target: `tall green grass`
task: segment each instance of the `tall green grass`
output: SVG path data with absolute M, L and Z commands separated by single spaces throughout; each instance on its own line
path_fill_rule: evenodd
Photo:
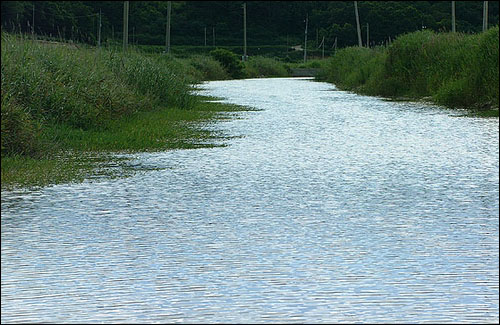
M 44 150 L 43 142 L 51 141 L 43 135 L 48 126 L 60 125 L 83 130 L 100 130 L 108 128 L 111 121 L 143 111 L 151 111 L 163 108 L 190 109 L 196 104 L 196 97 L 190 94 L 193 78 L 176 67 L 175 63 L 166 56 L 147 56 L 133 51 L 125 53 L 92 49 L 76 49 L 64 46 L 51 46 L 25 39 L 21 36 L 2 34 L 1 54 L 2 152 L 2 156 L 14 154 L 35 155 Z
M 498 26 L 482 33 L 474 35 L 455 33 L 437 33 L 430 31 L 420 31 L 400 36 L 388 47 L 370 49 L 355 47 L 341 49 L 330 61 L 326 69 L 327 79 L 342 88 L 352 90 L 371 95 L 379 95 L 393 97 L 407 97 L 412 98 L 431 97 L 436 103 L 451 107 L 464 108 L 498 108 L 499 90 L 498 86 L 499 82 L 499 30 Z

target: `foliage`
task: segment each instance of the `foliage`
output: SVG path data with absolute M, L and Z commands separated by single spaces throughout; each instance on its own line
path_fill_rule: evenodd
M 227 72 L 220 63 L 220 62 L 216 60 L 209 56 L 203 55 L 195 55 L 188 59 L 189 64 L 194 68 L 194 70 L 200 73 L 199 80 L 218 80 L 229 79 L 229 76 Z
M 241 62 L 238 56 L 232 52 L 225 49 L 219 48 L 210 52 L 210 55 L 222 65 L 229 75 L 233 78 L 241 78 L 244 76 L 243 71 L 244 66 Z
M 269 77 L 283 77 L 289 75 L 285 65 L 283 63 L 271 58 L 260 57 L 250 57 L 248 61 L 245 62 L 245 73 L 247 77 L 252 78 L 264 76 Z

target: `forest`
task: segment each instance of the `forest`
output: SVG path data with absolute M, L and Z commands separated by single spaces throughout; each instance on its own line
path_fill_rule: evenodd
M 270 46 L 281 46 L 290 47 L 304 44 L 304 36 L 307 17 L 308 37 L 308 48 L 317 49 L 323 40 L 326 51 L 331 51 L 334 46 L 340 48 L 357 45 L 356 19 L 353 1 L 247 1 L 246 5 L 247 43 L 249 47 Z M 101 24 L 101 44 L 119 44 L 122 40 L 124 1 L 1 1 L 1 16 L 2 30 L 8 32 L 34 33 L 39 37 L 97 45 L 99 36 L 99 20 Z M 171 1 L 171 46 L 197 46 L 214 48 L 220 46 L 243 47 L 243 1 Z M 368 37 L 370 46 L 382 45 L 402 34 L 427 29 L 439 32 L 450 31 L 452 1 L 357 1 L 364 46 Z M 167 1 L 129 1 L 129 44 L 165 46 L 167 14 Z M 484 1 L 455 1 L 456 31 L 463 33 L 476 33 L 482 31 Z M 498 1 L 489 1 L 488 26 L 498 25 L 499 17 Z

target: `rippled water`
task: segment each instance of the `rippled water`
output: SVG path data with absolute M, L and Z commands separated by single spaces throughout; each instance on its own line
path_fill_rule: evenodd
M 76 184 L 56 185 L 37 190 L 1 191 L 1 322 L 185 322 L 189 323 L 336 322 L 499 322 L 499 119 L 461 117 L 459 112 L 422 104 L 389 101 L 338 91 L 332 85 L 300 78 L 220 81 L 205 83 L 203 93 L 223 97 L 229 102 L 254 106 L 262 111 L 239 113 L 238 117 L 212 126 L 230 135 L 242 136 L 227 140 L 227 147 L 131 155 L 130 166 L 137 171 L 132 177 L 115 179 L 103 177 Z

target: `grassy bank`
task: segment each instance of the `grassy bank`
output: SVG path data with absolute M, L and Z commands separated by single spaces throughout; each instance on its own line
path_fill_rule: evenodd
M 2 34 L 1 125 L 1 174 L 2 188 L 17 186 L 43 185 L 83 179 L 94 171 L 96 154 L 117 151 L 142 151 L 215 146 L 219 135 L 201 128 L 203 123 L 216 119 L 220 112 L 243 110 L 248 108 L 205 101 L 202 97 L 192 95 L 192 85 L 204 79 L 227 79 L 228 75 L 221 65 L 210 57 L 196 57 L 189 59 L 179 59 L 163 55 L 154 55 L 131 51 L 125 53 L 101 49 L 79 48 L 35 42 L 22 37 Z
M 449 107 L 479 110 L 490 110 L 492 114 L 498 116 L 499 92 L 499 28 L 495 27 L 483 33 L 474 35 L 454 33 L 437 33 L 430 31 L 420 31 L 400 36 L 390 46 L 371 49 L 355 47 L 341 49 L 329 62 L 324 73 L 328 82 L 334 83 L 341 89 L 350 90 L 369 95 L 379 95 L 389 97 L 403 97 L 411 99 L 430 98 L 437 103 Z
M 15 154 L 9 155 L 2 155 L 1 172 L 2 188 L 37 186 L 75 181 L 79 181 L 103 173 L 101 165 L 116 165 L 121 163 L 109 153 L 116 152 L 132 152 L 159 151 L 177 149 L 190 149 L 223 145 L 223 140 L 228 137 L 215 131 L 208 131 L 203 125 L 224 117 L 219 113 L 249 110 L 249 108 L 200 100 L 192 109 L 186 110 L 177 108 L 161 109 L 153 111 L 141 112 L 109 122 L 107 129 L 93 128 L 86 130 L 65 125 L 49 125 L 43 132 L 45 142 L 49 138 L 53 147 L 36 156 Z

